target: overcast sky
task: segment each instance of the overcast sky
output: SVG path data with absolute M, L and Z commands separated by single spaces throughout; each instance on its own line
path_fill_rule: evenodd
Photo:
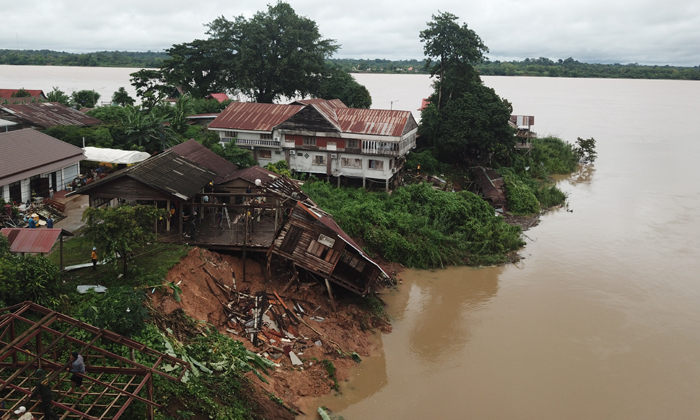
M 351 2 L 324 0 L 289 0 L 297 13 L 316 21 L 323 37 L 335 39 L 342 46 L 335 57 L 354 58 L 422 59 L 423 51 L 418 35 L 435 12 L 445 11 L 455 14 L 481 37 L 490 50 L 488 56 L 492 61 L 544 57 L 555 59 L 572 57 L 582 62 L 660 64 L 700 66 L 700 0 L 576 0 L 472 0 L 399 1 L 393 0 L 355 0 Z M 74 0 L 0 0 L 2 23 L 0 27 L 0 49 L 46 49 L 71 52 L 88 52 L 105 50 L 160 51 L 174 44 L 205 37 L 203 25 L 222 15 L 230 19 L 241 14 L 247 17 L 267 7 L 268 2 L 261 0 L 204 0 L 120 0 L 116 1 Z

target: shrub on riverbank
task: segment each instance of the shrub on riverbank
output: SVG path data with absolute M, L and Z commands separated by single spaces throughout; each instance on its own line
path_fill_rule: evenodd
M 343 188 L 338 189 L 325 182 L 305 183 L 303 189 L 320 207 L 332 214 L 340 226 L 350 235 L 363 240 L 369 251 L 379 254 L 388 261 L 399 262 L 407 267 L 422 268 L 443 267 L 447 265 L 480 265 L 497 263 L 505 261 L 507 252 L 518 249 L 524 244 L 520 237 L 520 228 L 508 225 L 500 218 L 495 216 L 492 208 L 478 196 L 466 191 L 454 193 L 434 190 L 427 183 L 415 184 L 399 188 L 390 195 L 382 192 L 369 192 L 361 189 Z

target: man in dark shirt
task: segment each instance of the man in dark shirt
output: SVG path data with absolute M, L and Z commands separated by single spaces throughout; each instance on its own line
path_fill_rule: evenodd
M 42 409 L 43 410 L 45 419 L 57 420 L 60 418 L 52 411 L 52 391 L 49 385 L 49 381 L 42 369 L 38 369 L 35 374 L 38 381 L 35 389 L 31 396 L 32 398 L 38 395 L 41 397 Z

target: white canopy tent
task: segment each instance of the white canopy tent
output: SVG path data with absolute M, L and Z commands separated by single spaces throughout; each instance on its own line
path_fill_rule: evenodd
M 150 154 L 145 152 L 131 151 L 104 148 L 88 147 L 83 148 L 85 156 L 88 161 L 106 162 L 116 164 L 131 164 L 143 161 L 149 158 Z

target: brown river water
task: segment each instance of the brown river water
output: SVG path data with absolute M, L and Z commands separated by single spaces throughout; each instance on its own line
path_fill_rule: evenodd
M 383 292 L 394 326 L 393 333 L 376 336 L 383 350 L 359 364 L 350 381 L 343 384 L 340 395 L 321 398 L 315 404 L 327 406 L 347 420 L 453 418 L 494 419 L 700 419 L 700 163 L 700 138 L 695 127 L 700 120 L 700 82 L 639 80 L 484 77 L 484 82 L 513 103 L 516 114 L 534 115 L 538 134 L 555 134 L 572 143 L 579 137 L 596 139 L 599 157 L 594 166 L 571 176 L 559 178 L 559 187 L 569 194 L 569 212 L 562 209 L 544 214 L 539 225 L 528 230 L 521 263 L 481 269 L 458 268 L 430 271 L 406 270 L 400 276 L 404 281 L 396 292 Z M 55 85 L 70 92 L 70 83 L 85 89 L 108 87 L 103 100 L 120 86 L 128 86 L 129 69 L 28 68 L 0 66 L 1 87 L 50 88 Z M 356 75 L 372 94 L 375 107 L 416 110 L 431 88 L 427 76 Z

